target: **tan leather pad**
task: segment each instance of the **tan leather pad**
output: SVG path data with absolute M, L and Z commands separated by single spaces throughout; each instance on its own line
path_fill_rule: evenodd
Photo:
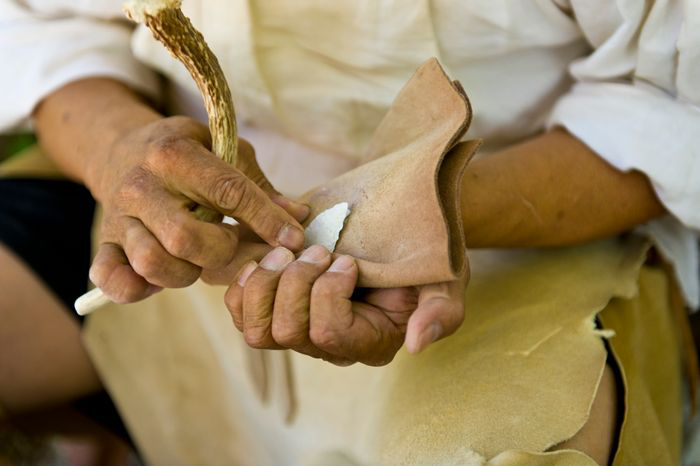
M 455 142 L 466 132 L 471 116 L 469 101 L 458 83 L 450 81 L 434 57 L 421 66 L 400 92 L 391 108 L 379 126 L 367 150 L 365 164 L 304 195 L 301 200 L 309 204 L 312 210 L 306 225 L 321 212 L 340 202 L 349 202 L 351 212 L 336 247 L 336 253 L 348 254 L 357 258 L 360 273 L 358 287 L 389 287 L 408 286 L 453 280 L 466 271 L 465 246 L 459 202 L 461 178 L 467 163 L 480 145 L 480 141 L 469 141 L 455 146 Z

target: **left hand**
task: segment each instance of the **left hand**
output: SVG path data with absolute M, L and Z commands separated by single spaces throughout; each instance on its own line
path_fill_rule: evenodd
M 292 252 L 282 247 L 274 248 L 258 264 L 252 260 L 242 267 L 235 281 L 229 287 L 225 300 L 237 328 L 244 333 L 246 342 L 256 349 L 290 349 L 340 365 L 347 365 L 357 362 L 375 366 L 388 364 L 405 341 L 409 352 L 418 353 L 434 341 L 454 333 L 462 323 L 464 316 L 464 293 L 466 278 L 447 283 L 402 288 L 380 289 L 356 289 L 358 270 L 355 260 L 350 256 L 342 255 L 333 260 L 331 254 L 322 246 L 311 246 L 297 260 Z

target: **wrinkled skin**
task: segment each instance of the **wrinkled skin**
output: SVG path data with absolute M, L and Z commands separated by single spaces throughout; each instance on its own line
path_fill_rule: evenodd
M 104 170 L 93 187 L 104 207 L 100 246 L 90 271 L 90 279 L 117 303 L 138 301 L 163 288 L 178 288 L 190 285 L 199 277 L 203 268 L 217 268 L 229 263 L 234 256 L 238 242 L 238 228 L 218 222 L 211 223 L 199 220 L 192 210 L 199 204 L 213 209 L 215 222 L 226 215 L 236 218 L 253 230 L 261 239 L 272 245 L 284 245 L 296 251 L 303 246 L 302 228 L 298 222 L 308 215 L 308 209 L 279 195 L 265 179 L 255 161 L 253 148 L 241 140 L 239 169 L 227 165 L 208 150 L 210 140 L 207 128 L 194 120 L 183 117 L 172 117 L 157 120 L 127 133 L 115 141 L 108 156 L 109 170 Z
M 355 289 L 359 270 L 355 261 L 351 256 L 339 256 L 334 259 L 326 249 L 319 245 L 308 248 L 297 259 L 292 252 L 282 247 L 275 248 L 264 256 L 260 262 L 250 261 L 243 265 L 227 292 L 225 300 L 237 328 L 244 334 L 246 342 L 256 349 L 289 349 L 339 365 L 347 365 L 357 362 L 377 366 L 389 363 L 405 341 L 410 352 L 419 352 L 431 343 L 456 331 L 464 319 L 464 305 L 463 300 L 466 278 L 454 282 L 413 287 L 382 289 Z

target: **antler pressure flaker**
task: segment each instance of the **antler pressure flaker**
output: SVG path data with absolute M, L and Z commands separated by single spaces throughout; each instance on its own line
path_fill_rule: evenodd
M 216 57 L 206 43 L 201 33 L 195 29 L 189 19 L 181 12 L 181 0 L 130 0 L 124 4 L 124 11 L 129 18 L 137 22 L 145 24 L 174 57 L 184 64 L 200 90 L 208 114 L 213 152 L 224 161 L 235 166 L 237 161 L 238 141 L 234 107 L 230 90 L 222 70 Z M 100 290 L 96 289 L 80 297 L 75 303 L 75 308 L 79 315 L 86 315 L 108 302 Z M 211 222 L 220 220 L 220 214 L 206 207 L 198 206 L 193 213 L 200 219 Z
M 229 88 L 223 72 L 216 57 L 206 43 L 201 33 L 194 28 L 190 21 L 180 10 L 181 0 L 130 0 L 124 6 L 124 11 L 130 19 L 145 24 L 152 32 L 155 38 L 161 42 L 173 56 L 185 65 L 202 94 L 209 119 L 209 124 L 213 145 L 213 152 L 226 162 L 236 165 L 238 139 L 233 102 Z

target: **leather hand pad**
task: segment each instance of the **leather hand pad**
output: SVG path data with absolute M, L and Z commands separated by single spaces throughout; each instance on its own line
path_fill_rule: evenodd
M 321 212 L 339 202 L 349 202 L 351 212 L 336 247 L 335 253 L 351 255 L 358 259 L 359 273 L 358 287 L 399 287 L 454 280 L 464 272 L 467 266 L 459 198 L 461 181 L 466 165 L 480 145 L 480 140 L 455 144 L 466 132 L 471 119 L 470 103 L 459 83 L 450 81 L 437 60 L 433 58 L 422 65 L 399 93 L 391 108 L 376 130 L 368 148 L 363 165 L 302 196 L 301 201 L 310 205 L 312 210 L 306 225 Z

